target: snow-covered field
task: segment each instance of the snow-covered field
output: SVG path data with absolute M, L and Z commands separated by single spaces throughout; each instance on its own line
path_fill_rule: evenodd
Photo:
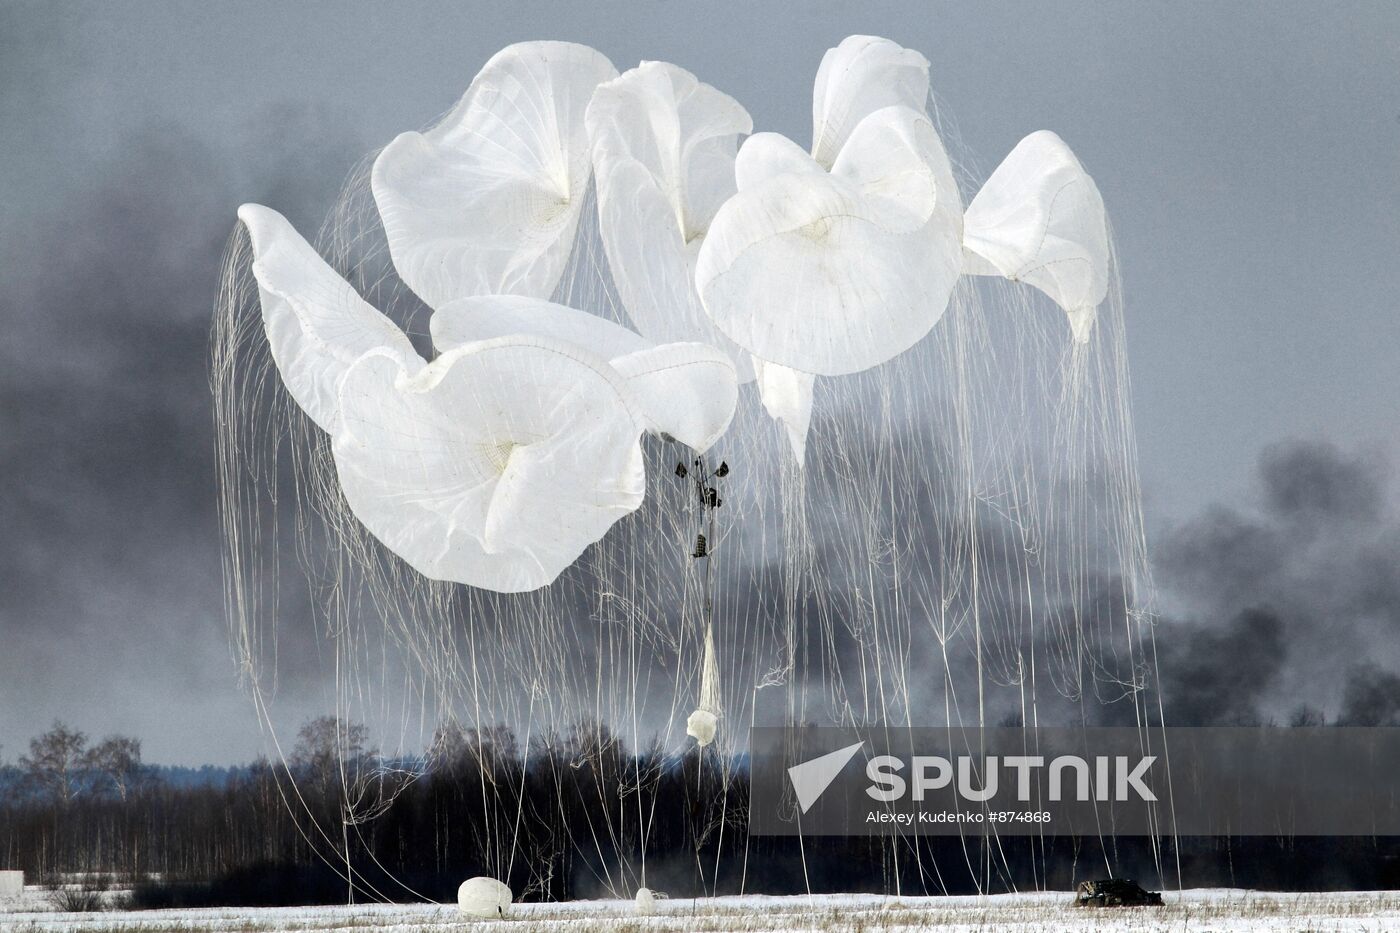
M 939 898 L 836 895 L 806 897 L 723 897 L 703 900 L 677 899 L 658 901 L 656 915 L 640 918 L 628 900 L 516 905 L 507 924 L 511 930 L 530 931 L 747 931 L 841 930 L 1055 931 L 1060 930 L 1400 930 L 1400 893 L 1291 894 L 1229 890 L 1196 890 L 1168 894 L 1163 908 L 1084 911 L 1069 907 L 1066 892 Z M 32 894 L 21 901 L 0 902 L 0 929 L 7 933 L 56 933 L 60 931 L 105 931 L 109 933 L 208 931 L 259 933 L 266 931 L 427 931 L 476 928 L 499 922 L 466 920 L 451 906 L 361 906 L 273 909 L 211 909 L 77 914 L 45 911 Z

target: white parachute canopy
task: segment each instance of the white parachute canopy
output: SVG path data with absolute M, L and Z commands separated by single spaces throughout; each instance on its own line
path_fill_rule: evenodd
M 755 134 L 741 148 L 736 169 L 738 193 L 720 208 L 700 252 L 695 279 L 705 308 L 722 331 L 763 360 L 814 374 L 836 375 L 861 371 L 897 355 L 922 337 L 941 316 L 961 267 L 961 205 L 945 151 L 922 106 L 927 92 L 927 61 L 889 41 L 853 36 L 827 55 L 818 74 L 814 106 L 814 158 L 778 134 Z M 914 66 L 922 81 L 904 78 L 894 87 L 887 86 L 892 59 L 905 71 Z M 904 99 L 888 103 L 897 90 Z
M 598 87 L 586 116 L 596 182 L 601 237 L 617 289 L 631 321 L 644 336 L 656 342 L 703 341 L 728 352 L 742 382 L 752 378 L 747 355 L 719 331 L 704 312 L 694 286 L 695 265 L 702 243 L 721 204 L 735 193 L 734 166 L 739 136 L 751 132 L 753 120 L 738 102 L 673 64 L 647 62 Z
M 395 267 L 405 283 L 432 307 L 472 295 L 507 293 L 549 297 L 558 283 L 570 253 L 591 171 L 583 114 L 597 86 L 618 74 L 610 62 L 596 50 L 569 42 L 518 43 L 501 50 L 485 65 L 455 108 L 430 131 L 402 133 L 381 152 L 373 167 L 371 182 Z
M 280 213 L 257 204 L 244 204 L 237 215 L 248 231 L 254 254 L 252 269 L 259 291 L 263 322 L 271 353 L 290 395 L 323 431 L 334 432 L 338 419 L 337 387 L 349 367 L 366 352 L 380 348 L 391 352 L 410 373 L 424 365 L 407 337 L 394 323 L 366 302 L 316 252 Z
M 504 592 L 528 591 L 549 584 L 619 519 L 641 505 L 646 487 L 639 438 L 643 425 L 630 389 L 606 361 L 564 341 L 521 335 L 471 343 L 445 353 L 411 377 L 391 353 L 372 351 L 350 368 L 340 386 L 341 428 L 334 438 L 333 453 L 342 488 L 353 513 L 380 540 L 423 575 Z
M 277 212 L 251 203 L 238 212 L 250 235 L 265 329 L 274 361 L 291 396 L 331 438 L 337 475 L 351 511 L 376 538 L 426 577 L 514 593 L 547 585 L 615 522 L 641 504 L 645 486 L 639 435 L 650 423 L 648 411 L 691 440 L 707 442 L 727 428 L 737 392 L 729 359 L 717 351 L 689 345 L 651 346 L 628 331 L 577 311 L 560 310 L 598 324 L 574 336 L 562 327 L 507 326 L 508 336 L 484 331 L 426 364 L 401 330 L 366 303 Z M 586 337 L 605 327 L 627 336 L 618 367 L 580 345 L 545 334 Z M 638 402 L 638 391 L 648 392 L 647 410 Z
M 843 40 L 837 47 L 827 50 L 819 67 L 813 90 L 813 157 L 824 166 L 830 167 L 858 124 L 868 115 L 889 106 L 904 106 L 923 111 L 928 92 L 928 62 L 921 53 L 880 37 L 853 35 Z
M 754 359 L 754 367 L 762 403 L 770 416 L 784 425 L 792 449 L 799 464 L 804 461 L 806 441 L 813 405 L 815 377 L 811 374 Z
M 278 213 L 252 204 L 243 208 L 272 356 L 293 399 L 331 436 L 337 475 L 352 512 L 374 536 L 426 577 L 506 592 L 533 590 L 548 584 L 621 517 L 639 506 L 645 489 L 638 435 L 643 429 L 673 437 L 703 453 L 728 427 L 738 397 L 733 355 L 699 342 L 657 344 L 598 317 L 539 300 L 555 291 L 569 256 L 591 171 L 584 114 L 596 87 L 617 73 L 599 52 L 570 43 L 534 42 L 509 47 L 490 59 L 455 109 L 428 133 L 403 133 L 380 154 L 371 172 L 371 186 L 399 277 L 431 307 L 439 359 L 426 365 L 401 330 L 361 298 Z M 691 214 L 710 214 L 726 192 L 711 160 L 700 159 Z
M 703 343 L 673 343 L 656 345 L 626 328 L 591 314 L 547 301 L 516 296 L 491 296 L 454 301 L 437 310 L 429 323 L 435 347 L 444 352 L 469 342 L 510 335 L 528 334 L 562 340 L 606 360 L 629 387 L 650 431 L 675 438 L 703 454 L 728 427 L 737 403 L 738 386 L 733 363 L 727 354 Z
M 991 175 L 969 206 L 964 219 L 965 270 L 968 274 L 997 275 L 1034 286 L 1052 298 L 1068 315 L 1075 340 L 1088 341 L 1098 305 L 1105 299 L 1109 282 L 1109 242 L 1104 205 L 1098 188 L 1068 146 L 1052 131 L 1037 131 L 1021 141 Z
M 943 314 L 962 267 L 962 206 L 946 153 L 924 109 L 928 63 L 922 56 L 881 38 L 851 36 L 824 58 L 815 83 L 812 155 L 778 134 L 757 133 L 742 145 L 736 161 L 737 194 L 721 207 L 699 252 L 695 281 L 705 309 L 720 330 L 765 363 L 820 376 L 860 372 L 898 355 L 926 335 Z M 811 399 L 768 401 L 768 408 L 788 412 L 788 431 L 795 432 Z M 793 378 L 779 381 L 791 389 Z

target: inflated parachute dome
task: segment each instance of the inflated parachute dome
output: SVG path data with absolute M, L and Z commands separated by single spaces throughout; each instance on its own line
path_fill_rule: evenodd
M 570 769 L 623 767 L 630 799 L 537 819 L 526 848 L 519 801 L 481 766 L 473 773 L 503 819 L 473 828 L 474 860 L 527 897 L 554 897 L 559 853 L 586 861 L 602 889 L 629 899 L 645 886 L 652 836 L 671 819 L 692 836 L 697 887 L 743 887 L 748 874 L 725 864 L 743 827 L 742 795 L 733 794 L 750 724 L 911 724 L 955 727 L 1153 721 L 1151 603 L 1129 403 L 1121 302 L 1103 198 L 1070 147 L 1051 131 L 1032 131 L 984 178 L 930 97 L 928 60 L 886 39 L 854 35 L 827 52 L 815 72 L 810 141 L 758 131 L 741 102 L 675 65 L 649 61 L 621 73 L 598 51 L 565 42 L 525 42 L 496 53 L 437 124 L 395 137 L 354 171 L 313 244 L 271 206 L 241 206 L 214 325 L 213 364 L 229 616 L 244 674 L 268 726 L 277 725 L 279 684 L 334 684 L 326 703 L 379 738 L 379 769 L 346 785 L 339 823 L 313 839 L 357 886 L 343 827 L 369 825 L 456 734 L 481 762 L 509 746 L 525 768 L 565 759 Z M 658 812 L 656 787 L 676 773 L 711 793 L 701 814 Z M 484 877 L 462 896 L 487 912 L 510 899 Z M 994 874 L 992 847 L 964 867 L 981 884 Z

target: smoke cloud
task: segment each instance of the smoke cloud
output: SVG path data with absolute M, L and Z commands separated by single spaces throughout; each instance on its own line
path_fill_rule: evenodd
M 311 232 L 362 146 L 327 114 L 275 107 L 247 132 L 261 159 L 229 158 L 176 127 L 153 125 L 132 133 L 83 190 L 42 214 L 25 237 L 7 243 L 6 274 L 0 282 L 0 313 L 6 336 L 0 343 L 0 472 L 6 479 L 0 498 L 0 630 L 6 642 L 0 656 L 0 745 L 12 752 L 57 716 L 97 733 L 121 731 L 142 735 L 150 759 L 167 761 L 227 760 L 221 749 L 232 740 L 251 751 L 254 722 L 236 689 L 224 631 L 207 348 L 221 255 L 241 200 L 267 200 Z M 152 730 L 173 708 L 194 727 L 175 736 Z
M 1156 631 L 1167 723 L 1184 725 L 1268 721 L 1311 721 L 1319 716 L 1353 725 L 1391 722 L 1400 708 L 1400 584 L 1400 517 L 1396 513 L 1387 464 L 1376 454 L 1346 452 L 1324 441 L 1292 441 L 1268 447 L 1260 454 L 1255 508 L 1216 507 L 1166 533 L 1156 550 L 1156 570 L 1167 612 Z

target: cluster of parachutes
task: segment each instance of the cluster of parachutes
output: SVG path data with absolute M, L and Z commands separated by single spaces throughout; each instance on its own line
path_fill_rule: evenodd
M 368 531 L 422 576 L 501 592 L 524 592 L 546 586 L 645 497 L 642 433 L 663 435 L 703 453 L 725 433 L 743 385 L 754 382 L 767 412 L 783 425 L 798 463 L 803 459 L 816 377 L 839 377 L 876 367 L 911 348 L 939 322 L 961 275 L 995 275 L 1032 285 L 1064 308 L 1075 340 L 1086 341 L 1109 284 L 1109 238 L 1099 191 L 1067 146 L 1051 132 L 1036 132 L 1017 145 L 965 210 L 944 147 L 926 112 L 929 64 L 923 56 L 884 39 L 854 35 L 826 53 L 815 80 L 811 150 L 775 133 L 752 133 L 752 119 L 739 103 L 675 65 L 649 61 L 620 75 L 603 55 L 582 45 L 532 41 L 504 48 L 487 63 L 455 108 L 429 131 L 403 133 L 377 155 L 370 178 L 396 275 L 430 308 L 435 359 L 425 361 L 402 330 L 359 295 L 278 212 L 250 203 L 238 212 L 249 234 L 268 347 L 292 400 L 328 435 L 345 502 Z M 617 293 L 634 330 L 554 301 L 593 182 L 598 228 Z

